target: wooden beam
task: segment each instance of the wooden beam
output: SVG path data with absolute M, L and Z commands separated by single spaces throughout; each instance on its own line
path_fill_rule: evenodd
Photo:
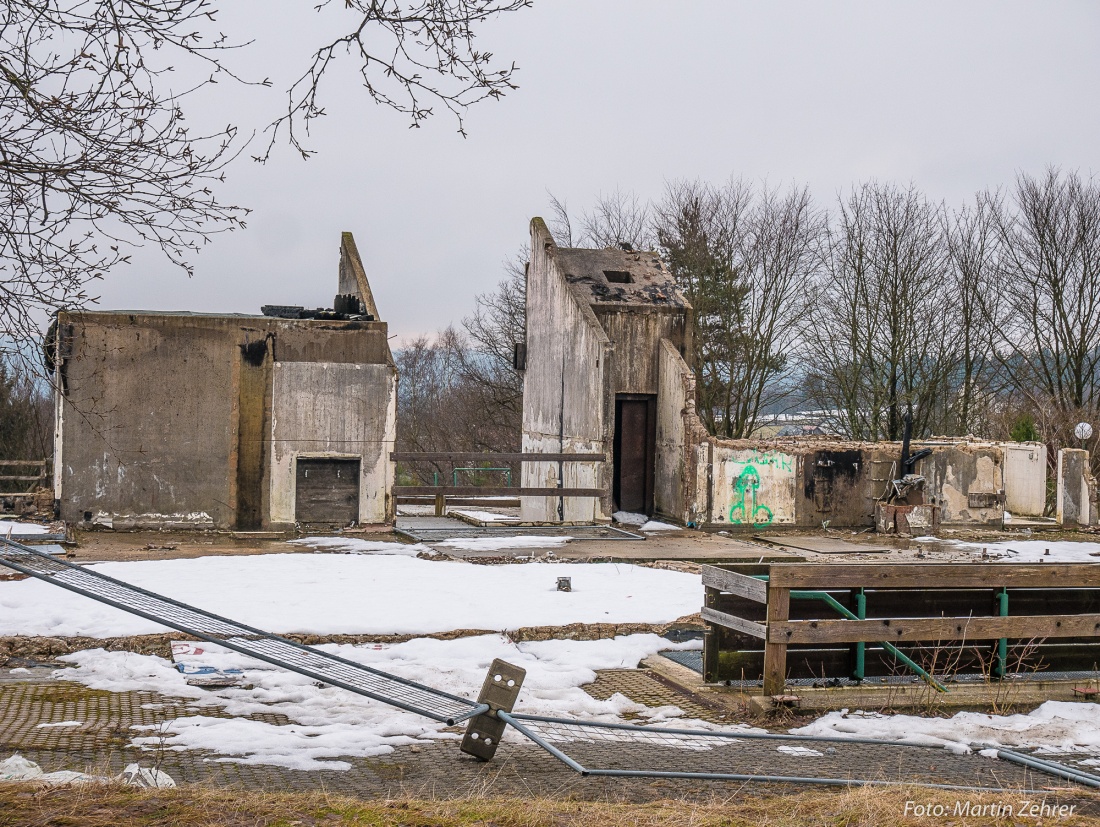
M 704 606 L 700 612 L 702 619 L 711 623 L 738 631 L 763 640 L 767 640 L 767 627 L 762 624 L 750 621 Z
M 786 674 L 786 659 L 787 643 L 783 640 L 773 640 L 770 636 L 765 639 L 764 658 L 763 691 L 766 696 L 781 694 L 785 686 Z M 767 607 L 767 624 L 769 629 L 787 621 L 789 617 L 790 590 L 769 583 Z
M 1090 637 L 1100 637 L 1100 614 L 1083 615 L 983 617 L 891 618 L 860 620 L 837 619 L 777 622 L 768 626 L 768 640 L 790 644 L 873 642 L 895 642 L 966 640 L 993 640 L 1004 637 L 1016 639 Z
M 1051 563 L 1029 564 L 1001 563 L 958 563 L 820 564 L 776 563 L 769 568 L 770 583 L 774 586 L 797 589 L 868 588 L 993 588 L 997 587 L 1034 588 L 1077 588 L 1100 587 L 1100 563 Z
M 704 565 L 702 569 L 702 585 L 711 587 L 761 603 L 767 603 L 767 583 L 752 577 L 712 566 Z
M 38 461 L 6 460 L 4 461 L 0 461 L 0 466 L 6 467 L 10 467 L 14 466 L 19 467 L 44 467 L 48 463 L 45 461 Z
M 473 452 L 391 452 L 390 459 L 396 462 L 415 462 L 419 461 L 442 462 L 593 462 L 606 462 L 606 455 L 601 453 L 509 453 L 499 452 L 495 453 Z
M 601 497 L 607 493 L 604 489 L 586 488 L 525 488 L 482 486 L 394 486 L 392 490 L 395 496 L 498 496 Z
M 44 474 L 37 475 L 27 476 L 0 475 L 0 480 L 5 481 L 36 481 L 44 478 Z

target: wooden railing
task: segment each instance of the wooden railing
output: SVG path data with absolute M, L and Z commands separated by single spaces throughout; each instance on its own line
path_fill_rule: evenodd
M 1059 660 L 1058 668 L 1092 669 L 1100 651 L 1100 564 L 1058 564 L 962 563 L 814 564 L 783 563 L 757 566 L 703 567 L 705 601 L 701 617 L 711 626 L 704 647 L 704 675 L 709 681 L 736 677 L 721 672 L 722 637 L 763 641 L 763 694 L 780 695 L 788 677 L 788 646 L 818 651 L 813 657 L 826 661 L 821 651 L 833 650 L 833 677 L 850 649 L 849 676 L 864 678 L 864 645 L 878 644 L 885 656 L 908 663 L 915 650 L 905 644 L 928 644 L 989 642 L 991 677 L 1005 676 L 1007 641 L 1033 644 L 1038 661 L 1048 656 Z M 912 663 L 911 670 L 923 675 L 921 668 Z M 941 688 L 933 676 L 922 675 Z M 1064 645 L 1068 638 L 1077 641 L 1071 646 Z
M 523 496 L 578 497 L 600 497 L 607 493 L 603 488 L 536 487 L 526 488 L 516 486 L 463 486 L 453 485 L 396 485 L 393 489 L 394 496 L 412 496 L 435 497 L 435 513 L 441 517 L 445 512 L 446 499 L 456 497 Z M 489 463 L 495 466 L 506 463 L 541 462 L 606 462 L 606 455 L 599 453 L 557 453 L 459 452 L 417 452 L 399 451 L 391 453 L 390 458 L 396 462 L 429 462 L 434 464 Z
M 0 498 L 25 497 L 33 494 L 35 489 L 45 484 L 47 479 L 49 460 L 0 460 L 0 493 Z M 37 469 L 37 473 L 29 474 L 13 474 L 8 471 L 19 469 Z

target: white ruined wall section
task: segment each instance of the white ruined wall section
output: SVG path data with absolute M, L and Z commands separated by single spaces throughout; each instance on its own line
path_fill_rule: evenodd
M 531 259 L 527 279 L 527 362 L 524 379 L 522 452 L 529 453 L 611 453 L 604 443 L 607 401 L 603 398 L 609 342 L 589 307 L 577 300 L 548 249 L 553 243 L 541 220 L 532 223 Z M 525 522 L 588 522 L 605 518 L 598 499 L 586 497 L 522 497 L 521 516 Z M 597 463 L 564 463 L 562 467 L 562 488 L 600 488 L 605 470 Z M 559 462 L 528 462 L 523 464 L 522 487 L 559 487 Z
M 1005 467 L 1004 472 L 1006 501 L 1005 506 L 1006 511 L 1015 516 L 1041 517 L 1045 514 L 1046 500 L 1046 483 L 1047 449 L 1045 444 L 1036 442 L 1007 443 L 1002 446 L 1005 452 Z
M 296 458 L 304 457 L 360 458 L 361 463 L 359 515 L 361 523 L 380 523 L 393 521 L 394 507 L 391 492 L 394 479 L 394 465 L 390 459 L 396 435 L 396 373 L 390 365 L 301 362 L 275 362 L 273 380 L 270 510 L 272 524 L 293 524 L 295 520 Z
M 734 449 L 715 442 L 712 467 L 713 491 L 713 521 L 738 526 L 763 527 L 775 524 L 794 524 L 796 520 L 795 497 L 799 458 L 777 450 Z

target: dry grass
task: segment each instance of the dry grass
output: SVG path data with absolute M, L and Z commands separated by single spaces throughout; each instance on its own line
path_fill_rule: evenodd
M 193 786 L 172 790 L 143 790 L 112 785 L 93 785 L 45 789 L 23 784 L 0 784 L 0 825 L 7 827 L 244 827 L 333 827 L 340 825 L 369 825 L 373 827 L 669 827 L 685 825 L 692 827 L 850 827 L 896 825 L 1100 825 L 1100 806 L 1100 796 L 1062 795 L 1052 791 L 1045 799 L 1047 805 L 1075 805 L 1073 815 L 1037 817 L 1017 815 L 1021 800 L 1036 801 L 1036 796 L 1001 793 L 967 795 L 913 788 L 830 790 L 779 793 L 749 787 L 731 788 L 729 798 L 703 804 L 669 800 L 642 804 L 536 799 L 464 798 L 431 800 L 358 800 L 319 793 L 283 794 L 247 792 Z M 955 812 L 957 801 L 1015 808 L 1013 816 L 960 815 Z M 946 807 L 942 815 L 918 815 L 907 811 L 906 802 Z

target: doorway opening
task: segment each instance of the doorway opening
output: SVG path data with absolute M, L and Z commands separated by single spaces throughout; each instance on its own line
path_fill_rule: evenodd
M 616 510 L 653 516 L 654 495 L 656 424 L 656 395 L 618 394 L 615 403 L 615 425 L 613 449 L 613 494 Z

